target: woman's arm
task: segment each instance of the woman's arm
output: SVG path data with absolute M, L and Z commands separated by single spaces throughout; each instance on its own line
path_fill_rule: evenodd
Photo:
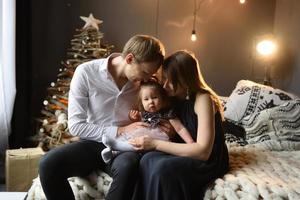
M 215 124 L 214 113 L 215 113 L 213 103 L 211 98 L 209 94 L 197 94 L 196 99 L 194 110 L 197 115 L 198 119 L 197 137 L 197 141 L 194 143 L 186 144 L 170 142 L 158 140 L 154 140 L 149 137 L 145 136 L 131 140 L 131 144 L 138 150 L 153 150 L 153 149 L 175 155 L 180 156 L 184 156 L 193 158 L 201 160 L 207 160 L 211 153 L 214 141 L 215 135 L 214 122 Z
M 171 119 L 169 120 L 171 124 L 174 128 L 175 130 L 186 143 L 194 143 L 194 141 L 191 136 L 189 132 L 184 126 L 178 118 L 174 118 L 176 119 Z

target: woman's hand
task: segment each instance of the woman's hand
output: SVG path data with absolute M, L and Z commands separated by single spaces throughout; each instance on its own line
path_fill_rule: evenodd
M 128 141 L 132 146 L 133 144 L 134 149 L 139 151 L 144 150 L 155 150 L 156 148 L 156 141 L 158 141 L 152 138 L 147 135 L 145 135 L 143 136 L 137 137 L 132 139 Z
M 165 133 L 170 137 L 168 138 L 173 138 L 176 134 L 176 132 L 174 128 L 169 121 L 170 120 L 161 120 L 159 124 L 159 128 Z
M 120 127 L 118 128 L 117 135 L 119 136 L 123 134 L 124 133 L 132 132 L 133 131 L 139 128 L 145 128 L 149 127 L 149 124 L 144 122 L 136 122 L 132 123 L 126 126 Z

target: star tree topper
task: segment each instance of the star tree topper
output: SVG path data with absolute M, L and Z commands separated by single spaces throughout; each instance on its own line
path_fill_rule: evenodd
M 94 17 L 92 13 L 91 14 L 90 12 L 89 17 L 80 16 L 81 19 L 86 22 L 83 28 L 84 29 L 88 28 L 89 27 L 93 27 L 98 30 L 99 30 L 99 28 L 98 24 L 100 24 L 104 21 L 99 20 L 95 18 Z

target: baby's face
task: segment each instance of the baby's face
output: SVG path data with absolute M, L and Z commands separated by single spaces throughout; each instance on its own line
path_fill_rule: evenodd
M 151 87 L 144 87 L 146 88 L 142 88 L 140 93 L 141 97 L 142 104 L 145 110 L 145 111 L 150 112 L 155 112 L 159 111 L 162 107 L 162 99 L 158 91 L 155 89 Z

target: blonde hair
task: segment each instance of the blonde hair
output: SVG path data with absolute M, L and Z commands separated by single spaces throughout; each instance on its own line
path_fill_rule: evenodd
M 174 53 L 165 59 L 163 66 L 163 71 L 166 76 L 171 82 L 174 87 L 175 92 L 178 86 L 178 85 L 187 87 L 190 93 L 195 94 L 198 92 L 203 93 L 209 93 L 214 103 L 214 104 L 223 117 L 223 108 L 218 96 L 207 84 L 204 79 L 202 75 L 198 61 L 195 57 L 194 54 L 185 50 L 181 50 Z
M 132 53 L 137 63 L 148 62 L 157 62 L 157 63 L 159 67 L 162 63 L 164 58 L 165 52 L 164 46 L 163 45 L 157 38 L 147 35 L 136 35 L 132 37 L 131 37 L 125 45 L 122 52 L 122 56 L 124 57 L 130 53 Z

